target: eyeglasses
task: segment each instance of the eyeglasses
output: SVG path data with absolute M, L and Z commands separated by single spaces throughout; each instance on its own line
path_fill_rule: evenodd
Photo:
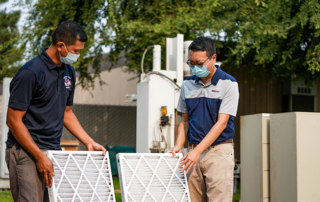
M 200 63 L 196 64 L 198 63 L 189 60 L 185 63 L 190 66 L 191 68 L 191 66 L 195 66 L 195 65 L 199 67 L 202 67 L 204 64 L 210 57 L 208 57 L 204 62 Z

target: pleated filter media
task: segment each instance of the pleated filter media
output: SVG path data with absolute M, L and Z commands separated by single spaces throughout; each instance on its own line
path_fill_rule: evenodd
M 49 193 L 50 202 L 115 202 L 115 198 L 109 158 L 108 152 L 104 157 L 101 151 L 48 151 L 47 155 L 52 161 L 54 165 L 54 174 L 52 187 L 48 189 Z
M 154 153 L 148 154 L 131 154 L 121 153 L 117 155 L 117 162 L 120 180 L 122 201 L 129 202 L 190 202 L 189 190 L 188 187 L 186 174 L 181 172 L 181 169 L 178 168 L 180 164 L 180 159 L 182 158 L 182 154 L 177 154 L 176 158 L 169 154 L 158 154 Z

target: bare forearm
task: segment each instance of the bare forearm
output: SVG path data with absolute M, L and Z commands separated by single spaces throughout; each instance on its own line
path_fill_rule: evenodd
M 181 122 L 178 128 L 178 132 L 177 141 L 176 145 L 182 148 L 182 147 L 184 144 L 186 140 L 186 135 L 189 128 L 189 123 L 187 122 Z
M 201 142 L 195 149 L 201 153 L 209 147 L 220 135 L 226 127 L 227 126 L 223 123 L 218 121 L 211 129 L 209 132 Z
M 71 111 L 67 111 L 69 112 L 65 112 L 64 123 L 64 125 L 70 133 L 71 133 L 86 146 L 94 141 L 84 130 L 78 120 L 74 113 Z
M 25 149 L 37 160 L 44 156 L 44 154 L 35 143 L 30 134 L 28 130 L 22 121 L 13 121 L 9 120 L 8 119 L 7 124 L 10 130 L 13 134 L 15 138 L 24 149 Z

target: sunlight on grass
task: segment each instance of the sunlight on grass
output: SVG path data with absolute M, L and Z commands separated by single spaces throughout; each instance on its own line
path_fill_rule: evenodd
M 116 177 L 113 178 L 113 182 L 115 193 L 115 197 L 117 202 L 121 202 L 122 201 L 121 196 L 120 183 L 118 178 Z M 11 197 L 11 192 L 0 192 L 0 201 L 3 202 L 13 202 L 12 195 Z M 238 182 L 237 189 L 237 194 L 233 195 L 233 202 L 239 200 L 240 198 L 240 185 Z

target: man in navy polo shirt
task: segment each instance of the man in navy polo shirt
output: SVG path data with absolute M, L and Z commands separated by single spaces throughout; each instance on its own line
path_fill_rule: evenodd
M 182 120 L 179 126 L 178 131 L 177 143 L 169 152 L 175 156 L 175 153 L 180 153 L 187 137 L 189 143 L 188 152 L 182 159 L 182 163 L 180 167 L 184 166 L 183 171 L 187 171 L 189 189 L 192 202 L 208 202 L 231 202 L 233 194 L 233 184 L 234 154 L 233 147 L 234 125 L 234 119 L 237 111 L 239 95 L 237 81 L 231 76 L 221 70 L 219 66 L 214 66 L 217 58 L 215 45 L 211 39 L 204 37 L 198 37 L 189 45 L 189 59 L 187 63 L 190 67 L 195 75 L 190 77 L 183 82 L 177 109 L 178 111 L 182 112 Z
M 76 61 L 87 40 L 86 32 L 74 21 L 66 21 L 61 23 L 52 35 L 52 43 L 50 47 L 43 50 L 41 54 L 28 62 L 17 72 L 10 84 L 10 91 L 9 106 L 7 116 L 7 124 L 10 130 L 8 136 L 6 154 L 6 160 L 9 171 L 10 183 L 11 190 L 14 201 L 40 202 L 44 201 L 48 201 L 48 193 L 46 188 L 52 185 L 52 176 L 54 175 L 53 164 L 49 158 L 43 152 L 47 150 L 61 150 L 60 143 L 61 134 L 64 126 L 77 138 L 86 146 L 89 151 L 103 151 L 104 155 L 106 152 L 105 148 L 96 142 L 84 131 L 72 110 L 76 78 L 74 69 L 70 64 Z

